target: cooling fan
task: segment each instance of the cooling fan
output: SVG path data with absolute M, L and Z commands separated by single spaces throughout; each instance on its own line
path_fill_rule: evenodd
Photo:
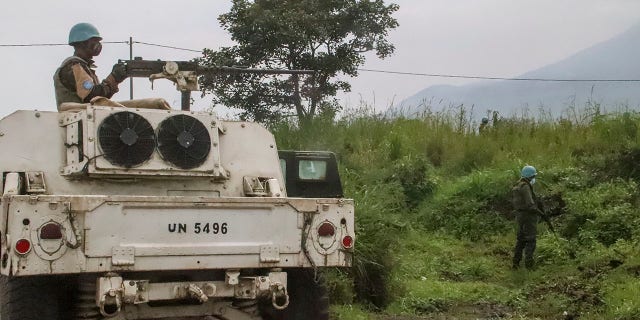
M 98 131 L 98 140 L 104 156 L 111 164 L 128 168 L 137 166 L 143 163 L 149 159 L 153 153 L 156 145 L 154 130 L 149 122 L 141 116 L 132 112 L 126 111 L 114 113 L 105 118 L 99 126 Z
M 211 146 L 211 139 L 206 126 L 201 122 L 195 118 L 187 115 L 177 115 L 166 118 L 159 124 L 157 132 L 158 140 L 158 151 L 164 159 L 179 168 L 184 169 L 190 169 L 195 168 L 203 164 L 206 160 L 210 152 Z

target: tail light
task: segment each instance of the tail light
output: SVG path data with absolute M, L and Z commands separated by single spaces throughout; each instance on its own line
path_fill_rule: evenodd
M 31 249 L 31 244 L 29 240 L 25 239 L 20 239 L 16 242 L 15 246 L 15 249 L 18 254 L 23 255 L 28 253 Z
M 335 232 L 335 226 L 331 223 L 329 221 L 325 221 L 319 226 L 318 231 L 318 235 L 322 237 L 325 237 L 334 236 Z
M 61 226 L 55 222 L 51 222 L 41 227 L 40 232 L 40 239 L 56 239 L 54 240 L 62 239 L 63 235 L 62 234 Z
M 348 236 L 343 237 L 342 242 L 343 247 L 347 249 L 349 249 L 353 247 L 354 240 L 352 236 L 346 235 Z

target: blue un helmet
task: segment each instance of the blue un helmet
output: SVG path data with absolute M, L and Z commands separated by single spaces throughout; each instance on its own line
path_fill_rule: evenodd
M 99 38 L 101 41 L 102 39 L 96 27 L 91 24 L 87 23 L 78 23 L 71 28 L 69 33 L 69 37 L 68 44 L 72 45 L 75 43 L 82 42 L 88 40 L 92 38 Z
M 536 170 L 533 166 L 527 165 L 528 166 L 524 166 L 521 171 L 521 177 L 529 179 L 534 177 L 537 175 L 537 171 Z
M 489 123 L 489 119 L 487 117 L 483 117 L 481 120 L 482 125 L 483 124 L 487 124 Z

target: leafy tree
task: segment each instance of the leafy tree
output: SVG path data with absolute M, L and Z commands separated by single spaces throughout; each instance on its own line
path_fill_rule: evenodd
M 224 47 L 217 51 L 205 49 L 203 57 L 198 61 L 204 65 L 233 65 L 260 68 L 317 70 L 314 76 L 265 75 L 240 73 L 231 75 L 213 74 L 201 78 L 201 85 L 205 93 L 214 93 L 214 103 L 242 109 L 241 118 L 265 122 L 272 122 L 290 114 L 293 108 L 300 122 L 308 121 L 318 114 L 332 114 L 340 108 L 335 96 L 338 91 L 350 91 L 349 82 L 335 79 L 340 75 L 356 76 L 365 59 L 364 53 L 373 51 L 381 60 L 394 52 L 394 46 L 386 39 L 389 30 L 398 27 L 397 20 L 391 16 L 400 7 L 395 4 L 385 5 L 382 0 L 233 0 L 231 11 L 218 17 L 222 27 L 229 32 L 237 44 L 231 47 Z

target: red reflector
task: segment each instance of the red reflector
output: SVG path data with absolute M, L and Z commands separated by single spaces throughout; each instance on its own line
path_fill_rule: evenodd
M 332 236 L 335 234 L 335 228 L 332 223 L 326 221 L 322 223 L 318 229 L 318 235 L 323 237 Z
M 43 239 L 62 239 L 62 231 L 60 225 L 56 223 L 49 223 L 45 225 L 40 229 L 40 238 Z
M 20 239 L 16 242 L 15 246 L 16 252 L 23 255 L 29 252 L 31 248 L 31 244 L 29 240 L 25 239 Z
M 342 239 L 342 243 L 343 247 L 347 248 L 348 249 L 352 247 L 353 245 L 354 240 L 353 239 L 351 236 L 346 236 Z

